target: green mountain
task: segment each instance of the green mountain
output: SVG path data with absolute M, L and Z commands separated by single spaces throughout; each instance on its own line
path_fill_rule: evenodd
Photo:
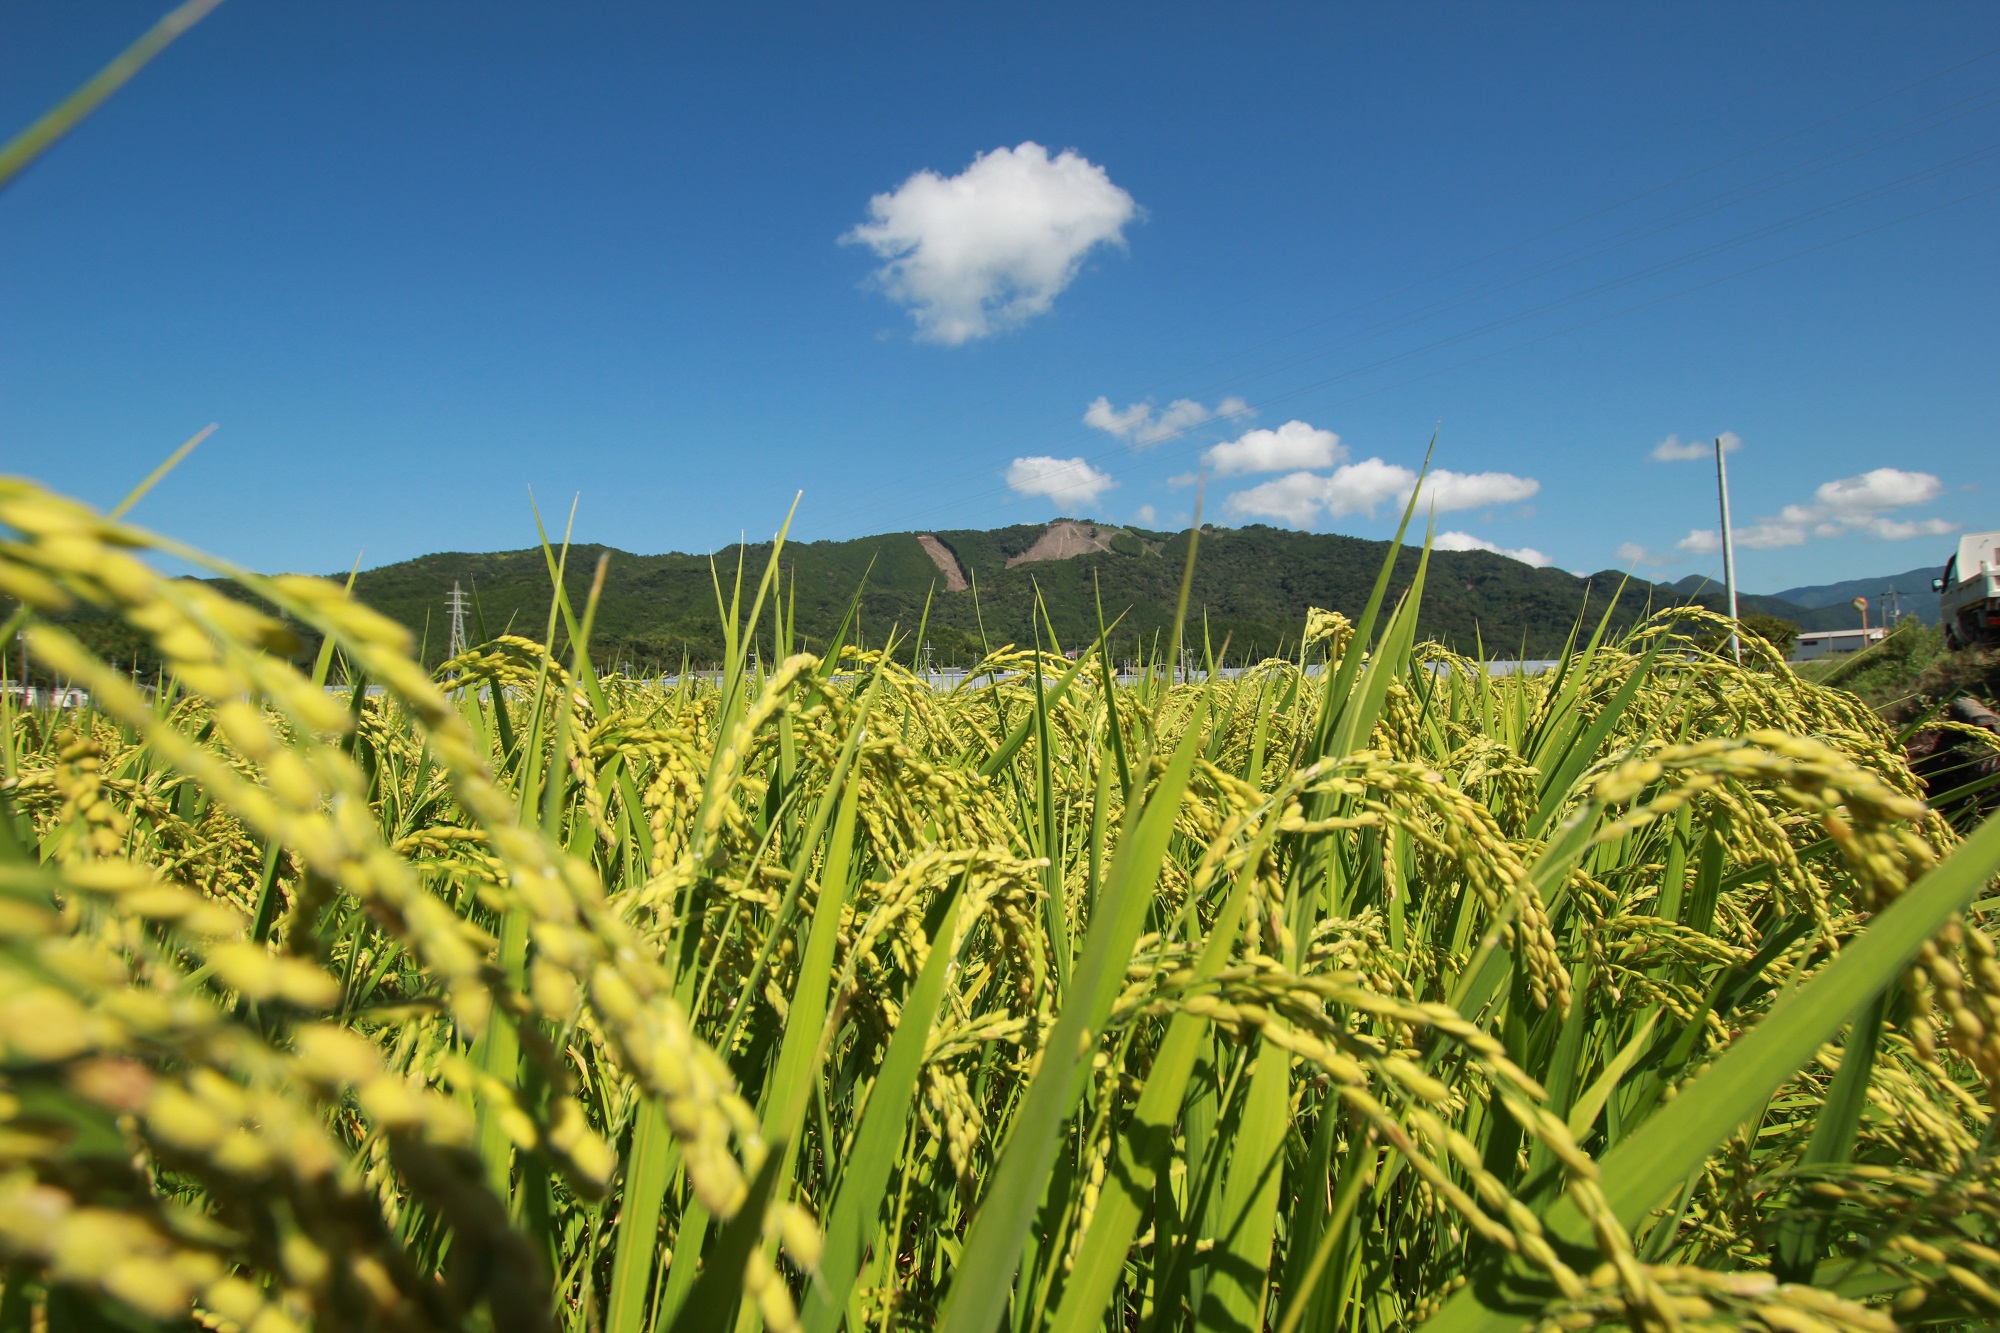
M 1807 630 L 1859 628 L 1860 618 L 1850 604 L 1857 595 L 1868 598 L 1870 624 L 1880 624 L 1883 591 L 1892 588 L 1899 590 L 1902 614 L 1923 624 L 1934 625 L 1938 619 L 1936 594 L 1930 590 L 1930 581 L 1942 568 L 1926 566 L 1901 573 L 1792 588 L 1768 595 L 1738 594 L 1742 612 L 1763 611 L 1792 621 Z M 1671 585 L 1678 594 L 1708 596 L 1720 593 L 1716 580 L 1692 574 Z
M 846 541 L 787 543 L 781 559 L 785 594 L 806 647 L 824 647 L 858 590 L 861 640 L 878 645 L 893 626 L 912 635 L 930 607 L 925 635 L 938 665 L 971 663 L 983 645 L 1033 643 L 1037 592 L 1063 647 L 1095 637 L 1100 602 L 1121 660 L 1170 630 L 1189 536 L 1063 519 L 1049 525 L 882 535 Z M 1309 605 L 1359 616 L 1387 551 L 1387 542 L 1253 525 L 1202 532 L 1190 598 L 1190 627 L 1233 662 L 1257 659 L 1294 646 Z M 609 558 L 594 634 L 593 656 L 648 670 L 711 662 L 721 653 L 716 582 L 727 599 L 741 564 L 748 596 L 770 557 L 768 543 L 703 555 L 638 555 L 590 544 L 571 548 L 564 579 L 571 600 L 581 610 L 598 559 Z M 1587 579 L 1477 551 L 1433 552 L 1420 621 L 1426 634 L 1461 651 L 1500 657 L 1555 655 L 1580 615 L 1599 616 L 1624 575 L 1609 570 Z M 551 582 L 543 551 L 440 553 L 361 573 L 356 595 L 421 635 L 427 662 L 440 661 L 448 638 L 445 597 L 456 580 L 475 600 L 468 633 L 475 640 L 509 630 L 540 638 L 547 624 Z M 1637 580 L 1625 587 L 1613 624 L 1630 624 L 1650 607 L 1695 600 L 1719 608 L 1720 596 L 1690 597 Z M 1420 552 L 1406 547 L 1398 556 L 1394 587 L 1407 588 Z M 1796 619 L 1800 608 L 1758 598 L 1758 608 Z
M 1837 608 L 1847 613 L 1850 624 L 1858 620 L 1850 606 L 1852 599 L 1858 596 L 1869 599 L 1871 620 L 1877 618 L 1884 592 L 1893 588 L 1899 593 L 1903 614 L 1928 625 L 1938 623 L 1938 597 L 1931 589 L 1931 580 L 1942 574 L 1944 559 L 1935 563 L 1896 573 L 1819 585 L 1802 586 L 1778 592 L 1775 596 L 1807 608 Z
M 1804 631 L 1858 627 L 1858 618 L 1851 608 L 1844 605 L 1809 608 L 1782 597 L 1746 593 L 1738 591 L 1738 610 L 1746 617 L 1755 614 L 1770 615 L 1796 624 Z M 1726 601 L 1720 582 L 1706 576 L 1690 575 L 1668 585 L 1661 585 L 1670 596 L 1721 608 Z
M 1072 648 L 1096 637 L 1100 604 L 1119 661 L 1166 649 L 1189 535 L 1061 520 L 996 529 L 887 534 L 852 540 L 787 543 L 781 556 L 782 597 L 793 611 L 801 647 L 823 650 L 859 592 L 858 639 L 878 646 L 893 629 L 908 639 L 922 622 L 935 666 L 969 665 L 991 647 L 1036 642 L 1038 594 L 1060 647 Z M 1204 631 L 1219 660 L 1239 664 L 1294 649 L 1309 606 L 1360 616 L 1388 550 L 1387 542 L 1253 525 L 1203 529 L 1189 599 L 1190 644 L 1200 653 Z M 1724 599 L 1714 587 L 1654 585 L 1608 570 L 1585 578 L 1484 552 L 1433 552 L 1421 612 L 1421 633 L 1462 652 L 1500 658 L 1553 658 L 1580 619 L 1594 626 L 1615 591 L 1614 628 L 1629 625 L 1655 608 L 1692 602 L 1719 610 Z M 606 560 L 606 578 L 593 633 L 593 656 L 602 664 L 650 672 L 713 664 L 723 653 L 717 587 L 725 604 L 742 569 L 747 603 L 770 558 L 771 546 L 731 546 L 713 555 L 640 555 L 588 543 L 570 548 L 563 583 L 580 615 L 598 562 Z M 539 639 L 548 631 L 551 583 L 546 553 L 533 549 L 488 553 L 439 553 L 359 573 L 357 597 L 411 629 L 428 665 L 443 661 L 449 641 L 448 595 L 455 582 L 472 597 L 466 632 L 473 643 L 508 632 Z M 149 675 L 158 664 L 134 631 L 85 608 L 62 617 L 81 639 L 118 666 Z M 1814 627 L 1848 624 L 1845 606 L 1811 610 L 1776 598 L 1745 596 L 1741 607 Z M 1391 590 L 1407 590 L 1422 552 L 1409 546 L 1399 551 Z M 318 645 L 306 634 L 297 659 L 309 663 Z M 769 610 L 758 633 L 770 644 Z

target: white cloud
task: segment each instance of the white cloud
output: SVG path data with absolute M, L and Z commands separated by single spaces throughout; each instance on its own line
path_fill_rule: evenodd
M 1615 553 L 1618 560 L 1626 565 L 1647 564 L 1656 563 L 1653 554 L 1643 545 L 1629 541 L 1620 544 Z
M 1148 527 L 1153 527 L 1157 522 L 1157 513 L 1154 506 L 1150 504 L 1144 504 L 1133 514 L 1132 521 L 1137 524 Z
M 1936 537 L 1957 533 L 1962 525 L 1943 519 L 1932 519 L 1904 521 L 1878 517 L 1866 521 L 1861 530 L 1874 537 L 1884 540 L 1903 540 L 1919 537 Z
M 1840 519 L 1864 519 L 1882 511 L 1927 503 L 1937 498 L 1944 488 L 1936 475 L 1884 467 L 1854 477 L 1823 483 L 1814 493 L 1819 511 Z
M 1228 496 L 1224 506 L 1233 516 L 1274 518 L 1292 527 L 1303 528 L 1310 526 L 1327 503 L 1329 479 L 1302 470 Z
M 1100 396 L 1089 405 L 1083 418 L 1083 424 L 1145 447 L 1178 436 L 1208 421 L 1250 415 L 1251 409 L 1241 397 L 1225 397 L 1213 410 L 1191 399 L 1176 399 L 1156 416 L 1151 403 L 1134 403 L 1121 410 L 1114 408 L 1107 397 Z
M 1734 527 L 1734 539 L 1737 547 L 1745 549 L 1775 549 L 1804 545 L 1808 539 L 1807 531 L 1799 525 L 1772 521 L 1765 521 Z M 1711 529 L 1697 529 L 1675 543 L 1678 549 L 1691 554 L 1704 555 L 1719 552 L 1721 548 L 1719 531 Z
M 1552 564 L 1551 558 L 1533 548 L 1506 549 L 1492 542 L 1461 531 L 1448 531 L 1437 535 L 1433 543 L 1434 549 L 1444 551 L 1486 551 L 1507 557 L 1538 568 L 1547 567 Z
M 1670 434 L 1651 450 L 1651 457 L 1656 461 L 1668 462 L 1705 460 L 1713 457 L 1714 443 L 1708 440 L 1690 440 L 1683 443 L 1675 434 Z M 1724 431 L 1719 436 L 1725 454 L 1738 451 L 1742 446 L 1742 440 L 1733 432 Z
M 930 170 L 918 171 L 895 190 L 871 198 L 870 219 L 841 236 L 842 242 L 865 244 L 884 262 L 874 276 L 892 299 L 909 307 L 920 340 L 956 345 L 1016 327 L 1049 310 L 1056 296 L 1074 279 L 1086 255 L 1101 244 L 1123 244 L 1123 228 L 1139 214 L 1137 204 L 1100 168 L 1071 149 L 1052 157 L 1042 145 L 1026 142 L 980 155 L 959 175 L 946 178 Z
M 1081 510 L 1094 507 L 1103 493 L 1117 484 L 1112 476 L 1095 468 L 1084 458 L 1059 459 L 1047 456 L 1030 456 L 1013 459 L 1006 474 L 1007 485 L 1017 493 L 1026 496 L 1043 496 L 1051 499 L 1059 509 L 1067 508 Z
M 1439 511 L 1470 509 L 1525 500 L 1539 493 L 1539 481 L 1501 472 L 1466 474 L 1437 469 L 1426 477 L 1419 509 L 1434 507 Z
M 1944 492 L 1942 481 L 1932 474 L 1881 467 L 1856 476 L 1827 482 L 1816 488 L 1813 503 L 1786 505 L 1776 516 L 1761 516 L 1756 522 L 1734 528 L 1735 545 L 1749 549 L 1770 549 L 1803 545 L 1812 538 L 1832 538 L 1857 532 L 1885 541 L 1946 535 L 1960 530 L 1959 524 L 1941 518 L 1899 520 L 1886 517 L 1884 511 L 1930 503 Z M 1718 530 L 1697 528 L 1675 544 L 1681 551 L 1698 555 L 1713 554 L 1722 548 Z
M 1410 469 L 1387 463 L 1379 458 L 1370 458 L 1360 462 L 1341 466 L 1325 481 L 1324 503 L 1333 518 L 1364 511 L 1372 516 L 1382 502 L 1393 500 L 1399 504 L 1405 504 L 1418 475 Z
M 1271 517 L 1297 527 L 1308 526 L 1321 511 L 1334 518 L 1356 513 L 1374 515 L 1385 502 L 1405 506 L 1418 482 L 1417 472 L 1376 457 L 1340 466 L 1326 477 L 1302 470 L 1231 495 L 1224 505 L 1234 515 Z M 1445 512 L 1524 500 L 1539 492 L 1539 481 L 1499 472 L 1467 474 L 1438 469 L 1425 477 L 1418 509 Z
M 1300 420 L 1292 420 L 1277 428 L 1250 430 L 1236 440 L 1216 444 L 1205 452 L 1204 460 L 1216 476 L 1225 476 L 1326 467 L 1346 459 L 1348 452 L 1334 432 L 1315 428 Z

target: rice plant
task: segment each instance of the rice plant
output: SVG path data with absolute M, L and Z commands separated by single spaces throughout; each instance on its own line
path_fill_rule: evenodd
M 1703 612 L 1667 612 L 1616 641 L 1586 624 L 1550 674 L 1498 677 L 1421 641 L 1418 584 L 1392 597 L 1386 568 L 1359 622 L 1316 611 L 1299 654 L 1229 678 L 1116 680 L 1094 643 L 1005 647 L 948 694 L 911 674 L 911 639 L 797 653 L 782 565 L 717 575 L 729 657 L 718 679 L 649 682 L 597 672 L 588 653 L 593 605 L 566 601 L 557 545 L 542 637 L 501 637 L 426 673 L 403 632 L 325 581 L 254 576 L 19 480 L 0 481 L 0 587 L 36 661 L 90 691 L 85 708 L 0 710 L 0 1329 L 118 1329 L 871 1330 L 1770 1328 L 1986 1327 L 2000 1317 L 2000 1175 L 1991 1134 L 2000 1041 L 1991 893 L 2000 829 L 1957 830 L 1925 805 L 1895 735 L 1852 696 L 1803 682 L 1752 639 L 1742 663 L 1699 650 Z M 138 684 L 85 650 L 59 618 L 78 605 L 116 616 L 152 643 L 170 670 Z M 154 571 L 149 550 L 204 564 L 252 600 Z M 286 661 L 292 625 L 324 637 L 310 671 Z

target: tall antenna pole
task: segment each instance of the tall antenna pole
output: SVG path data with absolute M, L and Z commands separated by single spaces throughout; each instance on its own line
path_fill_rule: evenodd
M 1737 663 L 1741 663 L 1741 639 L 1733 626 L 1740 620 L 1733 557 L 1733 538 L 1723 437 L 1718 436 L 1714 442 L 1718 481 L 1724 578 L 1727 593 L 1729 617 L 1732 623 L 1730 638 L 1731 651 Z
M 462 591 L 459 583 L 455 581 L 447 600 L 450 616 L 449 641 L 446 658 L 455 658 L 468 650 L 465 628 L 465 614 L 469 606 L 469 598 Z

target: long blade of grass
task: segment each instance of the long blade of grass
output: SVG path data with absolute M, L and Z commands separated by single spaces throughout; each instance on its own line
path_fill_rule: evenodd
M 1200 730 L 1190 727 L 1162 777 L 1120 840 L 1066 1000 L 974 1217 L 939 1324 L 941 1333 L 989 1333 L 1003 1310 L 1057 1150 L 1063 1125 L 1072 1105 L 1075 1078 L 1085 1054 L 1095 1045 L 1133 946 L 1143 926 L 1199 744 Z
M 4 188 L 43 153 L 80 124 L 170 44 L 214 9 L 221 0 L 187 0 L 163 17 L 81 87 L 0 148 L 0 190 Z
M 825 1244 L 818 1274 L 809 1285 L 801 1315 L 805 1333 L 833 1333 L 841 1324 L 868 1239 L 875 1226 L 906 1129 L 909 1108 L 921 1070 L 925 1046 L 937 1014 L 952 959 L 963 889 L 954 889 L 932 934 L 930 954 L 905 1000 L 901 1018 L 891 1038 L 848 1152 L 841 1182 L 824 1222 Z
M 1733 1043 L 1639 1131 L 1623 1139 L 1600 1160 L 1601 1188 L 1612 1215 L 1628 1229 L 1669 1194 L 1814 1054 L 1854 1013 L 1895 981 L 1922 945 L 1976 898 L 2000 869 L 2000 819 L 1992 819 L 1870 921 L 1830 964 L 1783 999 L 1763 1021 Z M 1477 1282 L 1457 1294 L 1425 1327 L 1437 1333 L 1516 1327 L 1519 1313 L 1487 1305 Z M 1591 1229 L 1580 1210 L 1565 1196 L 1551 1208 L 1545 1222 L 1556 1237 L 1580 1247 L 1592 1244 Z

